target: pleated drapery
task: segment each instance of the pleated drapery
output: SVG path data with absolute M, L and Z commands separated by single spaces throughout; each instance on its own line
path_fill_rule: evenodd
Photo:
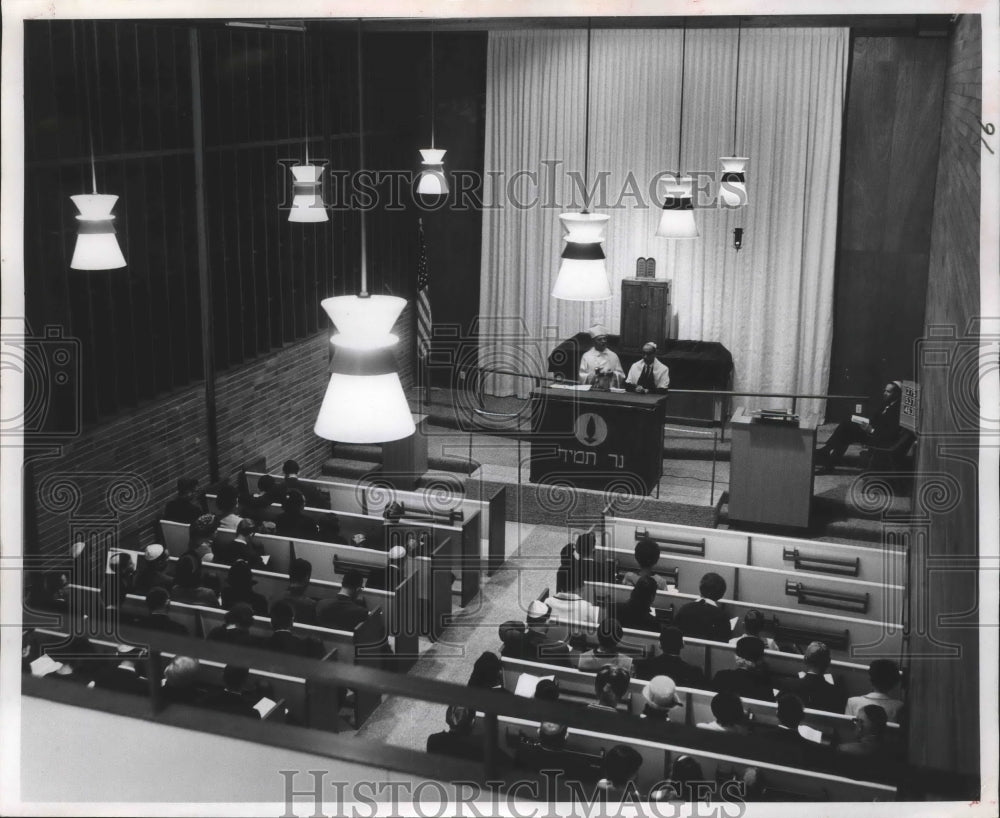
M 587 33 L 583 31 L 492 31 L 489 38 L 480 318 L 481 364 L 544 375 L 546 356 L 559 341 L 599 321 L 619 333 L 621 279 L 634 275 L 637 256 L 655 258 L 658 277 L 672 279 L 672 337 L 721 342 L 734 354 L 736 389 L 755 391 L 824 392 L 827 383 L 832 332 L 833 286 L 842 122 L 849 41 L 847 29 L 744 29 L 739 49 L 739 106 L 733 136 L 738 32 L 734 29 L 689 29 L 685 35 L 683 120 L 681 124 L 682 30 L 604 30 L 592 32 L 588 186 L 595 191 L 591 211 L 610 215 L 605 250 L 614 296 L 605 302 L 565 302 L 550 298 L 562 247 L 558 213 L 582 207 L 579 178 L 584 168 Z M 696 176 L 695 216 L 701 236 L 694 241 L 672 241 L 654 237 L 659 214 L 658 175 L 680 171 Z M 735 211 L 717 208 L 715 200 L 720 155 L 748 155 L 749 206 Z M 487 382 L 496 394 L 525 394 L 530 383 L 507 377 Z M 733 249 L 732 229 L 744 228 L 743 250 Z M 822 401 L 799 402 L 801 411 L 822 411 Z M 781 405 L 780 401 L 762 400 L 742 405 Z

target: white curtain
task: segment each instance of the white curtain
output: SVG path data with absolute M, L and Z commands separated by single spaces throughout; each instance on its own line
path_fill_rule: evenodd
M 828 381 L 842 116 L 849 42 L 847 29 L 726 30 L 604 30 L 592 32 L 588 185 L 598 187 L 591 210 L 610 215 L 605 248 L 614 291 L 611 300 L 584 304 L 556 300 L 550 297 L 562 247 L 559 213 L 580 208 L 582 200 L 567 171 L 584 171 L 587 35 L 585 31 L 510 31 L 489 34 L 485 163 L 487 174 L 482 248 L 480 326 L 482 364 L 544 374 L 546 355 L 557 342 L 598 321 L 619 332 L 621 278 L 633 276 L 638 255 L 656 258 L 657 276 L 672 279 L 673 337 L 721 342 L 733 353 L 737 390 L 823 393 Z M 704 180 L 705 200 L 695 204 L 700 239 L 676 243 L 654 236 L 660 205 L 650 184 L 660 172 L 692 172 Z M 709 176 L 717 176 L 720 155 L 748 155 L 749 206 L 735 211 L 715 208 Z M 525 393 L 526 382 L 500 377 L 490 384 L 497 394 Z M 744 227 L 743 249 L 738 253 L 732 247 L 732 229 Z M 823 403 L 806 400 L 799 410 L 820 411 Z

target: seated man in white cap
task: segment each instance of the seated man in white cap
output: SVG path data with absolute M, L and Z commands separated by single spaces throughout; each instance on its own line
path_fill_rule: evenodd
M 152 587 L 161 587 L 168 590 L 174 585 L 174 579 L 167 571 L 169 556 L 163 545 L 157 544 L 151 544 L 144 549 L 143 558 L 139 560 L 139 566 L 133 587 L 133 592 L 139 594 L 146 594 Z
M 631 366 L 625 384 L 626 390 L 642 394 L 647 393 L 666 394 L 670 382 L 669 368 L 656 358 L 657 347 L 655 343 L 651 341 L 644 344 L 642 348 L 642 358 Z
M 580 363 L 579 380 L 583 383 L 594 383 L 598 375 L 616 375 L 620 378 L 624 379 L 624 373 L 619 358 L 614 352 L 607 348 L 607 331 L 603 325 L 595 324 L 588 331 L 592 339 L 593 347 L 582 355 Z

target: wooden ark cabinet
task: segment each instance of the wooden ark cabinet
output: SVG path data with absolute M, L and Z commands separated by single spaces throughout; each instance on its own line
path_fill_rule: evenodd
M 620 346 L 622 351 L 639 351 L 644 343 L 651 340 L 659 345 L 667 338 L 670 316 L 671 294 L 671 281 L 664 279 L 651 279 L 627 278 L 622 280 Z

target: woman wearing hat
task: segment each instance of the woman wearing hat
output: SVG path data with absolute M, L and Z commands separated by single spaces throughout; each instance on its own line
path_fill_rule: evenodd
M 676 693 L 676 684 L 667 676 L 662 675 L 652 678 L 642 691 L 642 695 L 645 703 L 641 717 L 656 721 L 668 722 L 671 709 L 682 705 Z
M 244 602 L 250 605 L 255 615 L 268 616 L 268 606 L 266 598 L 252 589 L 257 584 L 253 577 L 250 564 L 243 560 L 239 560 L 232 565 L 227 576 L 226 584 L 222 591 L 222 607 L 229 609 L 238 603 Z

